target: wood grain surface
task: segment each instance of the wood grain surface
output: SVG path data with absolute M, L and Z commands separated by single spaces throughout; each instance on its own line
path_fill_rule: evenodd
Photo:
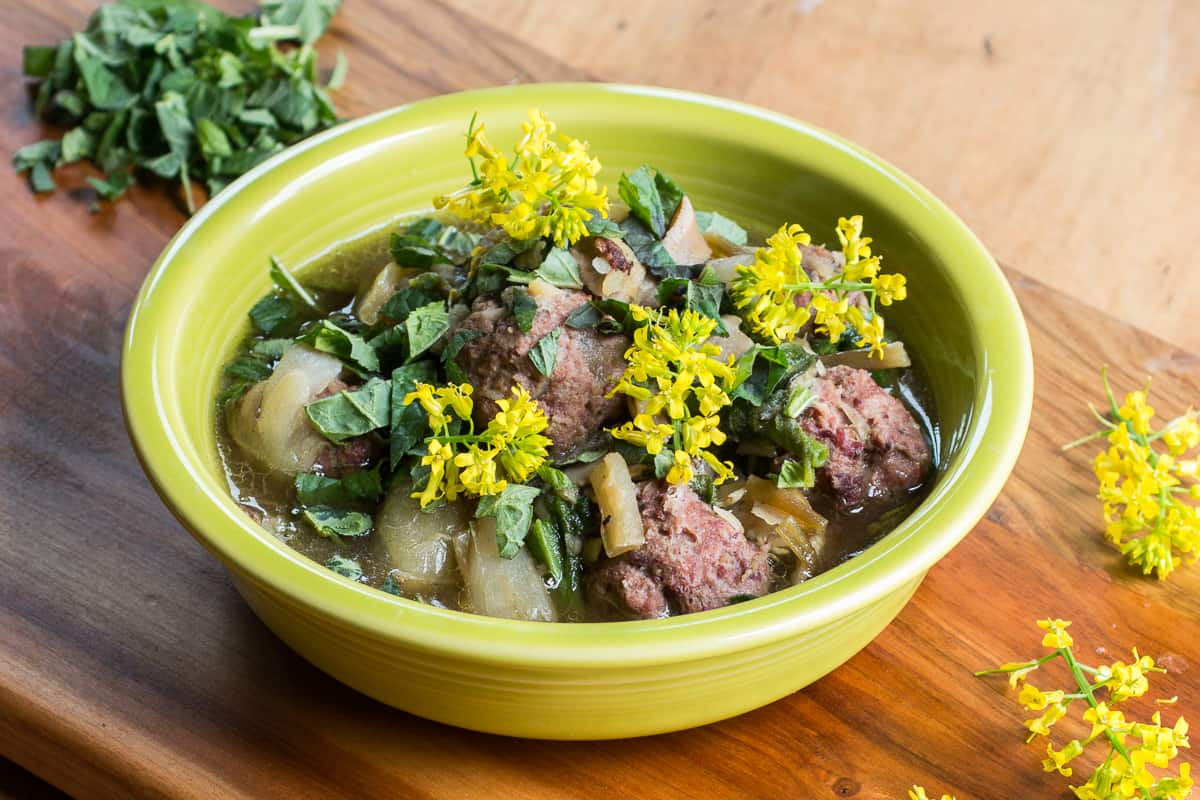
M 1155 683 L 1159 694 L 1181 696 L 1177 712 L 1200 720 L 1200 566 L 1159 584 L 1129 571 L 1100 539 L 1087 451 L 1061 455 L 1058 445 L 1089 430 L 1085 401 L 1099 398 L 1097 367 L 1108 362 L 1122 387 L 1154 375 L 1155 405 L 1171 414 L 1200 399 L 1200 331 L 1187 313 L 1200 299 L 1195 265 L 1198 163 L 1188 149 L 1200 120 L 1200 5 L 1192 3 L 996 3 L 957 8 L 931 2 L 661 3 L 390 3 L 347 0 L 321 50 L 345 49 L 352 68 L 338 107 L 351 116 L 423 96 L 517 80 L 601 79 L 658 83 L 719 93 L 796 114 L 861 142 L 913 173 L 964 215 L 1006 265 L 1032 329 L 1038 379 L 1034 422 L 1020 462 L 1002 497 L 967 540 L 936 566 L 894 625 L 844 667 L 800 693 L 743 717 L 697 730 L 633 741 L 562 744 L 523 741 L 463 732 L 396 712 L 355 694 L 301 661 L 267 631 L 240 601 L 219 565 L 175 523 L 145 481 L 128 444 L 118 405 L 118 360 L 125 315 L 149 264 L 184 219 L 169 197 L 153 186 L 92 217 L 82 191 L 35 199 L 10 171 L 0 173 L 0 510 L 0 753 L 73 795 L 89 797 L 630 797 L 899 798 L 913 781 L 969 799 L 1064 797 L 1065 780 L 1040 772 L 1041 751 L 1022 742 L 1021 712 L 1003 680 L 975 680 L 972 670 L 1037 652 L 1037 616 L 1073 618 L 1081 651 L 1111 661 L 1135 644 L 1172 668 Z M 19 45 L 59 40 L 81 25 L 93 3 L 5 0 L 0 39 L 0 143 L 6 153 L 40 137 L 19 81 Z M 12 797 L 37 791 L 19 775 L 9 782 Z M 1152 327 L 1175 345 L 1128 324 Z

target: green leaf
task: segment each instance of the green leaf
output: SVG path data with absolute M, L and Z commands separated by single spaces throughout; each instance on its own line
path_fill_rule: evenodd
M 53 191 L 56 187 L 49 167 L 44 162 L 39 162 L 33 165 L 29 175 L 29 182 L 33 192 L 42 193 Z
M 517 553 L 523 544 L 533 518 L 533 503 L 541 493 L 538 488 L 520 484 L 509 484 L 501 494 L 485 496 L 480 500 L 475 513 L 475 518 L 494 517 L 496 521 L 497 547 L 501 558 L 512 559 Z
M 579 329 L 588 329 L 597 327 L 603 317 L 598 310 L 589 302 L 581 305 L 574 309 L 565 319 L 563 324 L 567 327 Z
M 394 369 L 391 379 L 389 456 L 391 468 L 395 469 L 403 458 L 416 450 L 420 450 L 428 433 L 427 415 L 419 403 L 404 404 L 405 395 L 415 390 L 417 383 L 435 384 L 438 380 L 435 366 L 430 361 L 420 361 Z
M 322 320 L 298 337 L 296 341 L 306 343 L 318 350 L 335 356 L 365 372 L 378 372 L 380 364 L 376 352 L 362 337 L 344 330 L 328 320 Z
M 256 358 L 247 358 L 243 357 L 234 360 L 225 366 L 225 374 L 235 378 L 256 382 L 269 377 L 273 371 L 271 367 Z
M 529 352 L 529 358 L 540 373 L 547 377 L 551 376 L 556 365 L 559 339 L 562 333 L 562 326 L 557 326 L 541 338 L 538 342 Z
M 416 235 L 393 233 L 391 239 L 390 250 L 393 260 L 400 266 L 419 268 L 428 268 L 437 263 L 450 263 L 448 258 L 442 253 L 440 249 L 423 238 Z
M 61 142 L 57 140 L 43 140 L 20 148 L 14 153 L 12 161 L 15 171 L 20 172 L 33 168 L 37 163 L 48 164 L 53 164 L 57 162 L 61 153 Z
M 120 197 L 133 182 L 133 175 L 128 172 L 117 172 L 110 175 L 105 179 L 98 179 L 90 176 L 85 179 L 96 191 L 98 196 L 102 199 L 111 201 Z
M 341 0 L 262 0 L 262 17 L 264 23 L 275 26 L 289 26 L 297 28 L 295 37 L 305 44 L 311 44 L 321 37 L 341 4 Z
M 556 586 L 563 579 L 563 556 L 559 534 L 551 523 L 541 519 L 534 519 L 527 540 L 530 551 L 538 561 L 544 565 L 551 580 L 552 585 Z
M 716 235 L 737 246 L 746 246 L 748 239 L 748 235 L 746 230 L 733 221 L 716 212 L 696 211 L 696 217 L 698 225 L 702 233 Z
M 560 288 L 581 289 L 583 285 L 577 262 L 567 249 L 555 247 L 550 249 L 541 265 L 536 269 L 535 274 L 547 282 Z
M 720 283 L 711 284 L 698 281 L 688 281 L 685 296 L 686 308 L 716 321 L 715 335 L 728 336 L 728 331 L 720 317 L 720 308 L 724 291 L 724 285 Z
M 408 339 L 409 351 L 407 361 L 411 362 L 431 347 L 449 328 L 449 315 L 442 300 L 414 309 L 408 316 L 404 323 Z
M 527 334 L 532 328 L 538 307 L 536 302 L 524 287 L 515 287 L 512 295 L 513 305 L 513 313 L 519 329 Z
M 266 335 L 271 335 L 277 332 L 286 330 L 294 325 L 297 319 L 297 310 L 289 299 L 277 293 L 272 293 L 259 300 L 251 309 L 249 313 L 252 323 L 257 330 Z
M 467 377 L 456 361 L 458 354 L 466 344 L 484 335 L 481 331 L 465 329 L 458 329 L 452 333 L 441 355 L 447 377 L 455 383 L 462 383 L 467 382 Z
M 313 473 L 299 473 L 293 481 L 298 501 L 305 506 L 323 505 L 332 506 L 343 506 L 361 503 L 374 503 L 383 492 L 379 467 L 353 472 L 340 479 Z
M 629 208 L 631 216 L 640 220 L 660 240 L 664 234 L 667 226 L 667 218 L 654 175 L 648 166 L 644 165 L 631 174 L 622 174 L 619 180 L 619 196 Z
M 391 398 L 391 382 L 380 378 L 372 378 L 359 389 L 348 390 L 308 403 L 305 408 L 306 415 L 314 427 L 333 443 L 338 444 L 389 425 Z
M 782 464 L 776 482 L 779 488 L 811 488 L 815 482 L 815 469 L 824 465 L 827 458 L 827 448 L 821 443 L 810 440 L 815 446 L 813 452 L 806 451 L 802 459 L 787 459 Z
M 402 323 L 417 308 L 443 300 L 449 295 L 449 288 L 442 277 L 434 273 L 424 273 L 413 278 L 405 288 L 392 295 L 379 310 L 379 317 Z
M 678 185 L 661 171 L 656 170 L 654 182 L 666 220 L 666 227 L 669 227 L 671 221 L 674 217 L 685 194 Z
M 251 353 L 259 358 L 270 360 L 274 361 L 278 359 L 292 347 L 294 343 L 291 339 L 281 338 L 276 338 L 272 339 L 258 340 L 251 346 Z
M 61 144 L 60 164 L 72 163 L 91 156 L 94 150 L 97 138 L 83 127 L 76 127 L 64 134 Z
M 303 516 L 314 528 L 319 535 L 338 541 L 343 537 L 360 537 L 369 534 L 372 529 L 372 518 L 364 512 L 341 510 L 327 506 L 318 505 L 303 509 Z
M 190 154 L 194 130 L 183 95 L 176 92 L 167 92 L 155 105 L 155 111 L 162 133 L 171 153 L 176 154 L 185 164 Z
M 274 284 L 286 294 L 291 296 L 315 312 L 320 312 L 317 302 L 299 281 L 282 263 L 276 256 L 270 256 L 270 266 L 269 274 Z
M 593 214 L 585 224 L 589 236 L 609 238 L 624 238 L 624 233 L 620 226 L 608 218 Z
M 226 134 L 216 123 L 207 118 L 200 118 L 196 124 L 196 132 L 201 152 L 206 158 L 213 158 L 232 155 L 232 147 Z
M 343 557 L 338 555 L 333 555 L 324 564 L 328 569 L 353 581 L 358 582 L 363 580 L 364 573 L 358 561 L 353 559 Z
M 129 90 L 122 80 L 100 60 L 96 58 L 90 58 L 79 64 L 80 72 L 91 103 L 97 108 L 104 110 L 114 110 L 128 108 L 136 101 L 137 96 Z
M 54 65 L 57 48 L 53 46 L 27 46 L 23 50 L 23 73 L 29 77 L 43 78 L 49 76 Z
M 333 91 L 339 90 L 344 83 L 348 70 L 348 60 L 343 52 L 339 50 L 336 56 L 335 65 L 326 84 L 326 88 Z
M 670 267 L 675 265 L 674 260 L 661 243 L 643 223 L 631 216 L 620 223 L 626 243 L 630 246 L 638 260 L 651 271 L 655 268 Z

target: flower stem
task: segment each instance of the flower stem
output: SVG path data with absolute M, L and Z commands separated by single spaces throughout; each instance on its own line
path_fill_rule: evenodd
M 1094 695 L 1093 687 L 1084 675 L 1084 671 L 1081 665 L 1076 661 L 1070 648 L 1064 647 L 1056 651 L 1062 654 L 1064 660 L 1068 665 L 1077 684 L 1091 708 L 1096 709 L 1099 704 Z M 1106 728 L 1105 735 L 1114 749 L 1129 762 L 1129 753 L 1113 732 Z

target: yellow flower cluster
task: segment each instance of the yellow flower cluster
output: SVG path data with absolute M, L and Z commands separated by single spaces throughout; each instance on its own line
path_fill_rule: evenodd
M 1194 450 L 1200 443 L 1200 422 L 1194 408 L 1154 431 L 1155 410 L 1148 404 L 1145 390 L 1128 393 L 1123 404 L 1118 406 L 1105 372 L 1103 376 L 1110 407 L 1109 417 L 1101 417 L 1106 429 L 1068 446 L 1104 436 L 1109 446 L 1093 460 L 1106 527 L 1106 537 L 1147 574 L 1154 572 L 1161 580 L 1182 563 L 1184 557 L 1193 562 L 1200 553 L 1200 509 L 1188 500 L 1200 499 L 1200 459 Z
M 1122 711 L 1112 707 L 1129 699 L 1143 696 L 1149 690 L 1148 672 L 1166 672 L 1151 659 L 1134 650 L 1132 664 L 1119 661 L 1096 668 L 1078 663 L 1072 650 L 1073 642 L 1066 630 L 1071 622 L 1050 618 L 1036 623 L 1045 633 L 1041 643 L 1052 651 L 1047 655 L 1029 662 L 1011 663 L 976 675 L 1007 673 L 1013 685 L 1051 660 L 1063 659 L 1075 681 L 1074 691 L 1060 690 L 1043 691 L 1027 682 L 1022 688 L 1017 701 L 1028 710 L 1042 713 L 1024 723 L 1030 732 L 1029 741 L 1038 736 L 1050 736 L 1052 726 L 1066 716 L 1069 704 L 1080 699 L 1088 705 L 1081 718 L 1092 727 L 1084 739 L 1071 739 L 1058 750 L 1048 741 L 1042 768 L 1069 778 L 1074 774 L 1070 763 L 1085 752 L 1086 747 L 1103 737 L 1110 751 L 1084 784 L 1070 787 L 1079 800 L 1123 800 L 1136 797 L 1181 800 L 1191 795 L 1190 764 L 1180 763 L 1177 775 L 1156 775 L 1150 768 L 1168 770 L 1181 749 L 1189 747 L 1188 724 L 1181 716 L 1172 727 L 1163 726 L 1160 713 L 1153 714 L 1151 723 L 1129 722 Z M 1107 701 L 1097 700 L 1097 692 L 1108 691 Z
M 699 458 L 710 466 L 718 484 L 733 476 L 733 463 L 722 461 L 708 449 L 723 444 L 727 437 L 719 427 L 719 410 L 731 402 L 728 392 L 732 390 L 735 377 L 731 358 L 724 362 L 719 359 L 720 348 L 708 342 L 716 326 L 716 321 L 691 310 L 654 310 L 634 305 L 630 309 L 633 320 L 643 324 L 633 332 L 633 345 L 624 353 L 628 364 L 620 380 L 608 396 L 623 394 L 633 399 L 637 409 L 633 420 L 609 432 L 615 437 L 643 448 L 649 455 L 657 457 L 666 448 L 671 451 L 671 465 L 665 477 L 669 483 L 684 484 L 694 478 L 694 460 Z
M 481 434 L 474 434 L 472 388 L 469 384 L 438 387 L 418 382 L 414 390 L 404 397 L 404 406 L 417 401 L 427 414 L 432 434 L 426 439 L 427 453 L 420 463 L 430 468 L 430 475 L 422 490 L 413 493 L 423 508 L 440 499 L 452 501 L 462 494 L 481 496 L 498 494 L 506 490 L 509 480 L 520 483 L 529 478 L 546 459 L 550 439 L 542 434 L 548 425 L 544 412 L 523 387 L 515 386 L 511 391 L 512 397 L 497 401 L 499 410 Z M 465 426 L 468 433 L 456 433 L 453 429 Z
M 515 158 L 511 161 L 488 141 L 484 124 L 476 127 L 474 117 L 467 133 L 468 142 L 465 153 L 470 161 L 474 178 L 471 185 L 453 195 L 434 198 L 435 208 L 446 208 L 461 217 L 488 225 L 497 225 L 516 241 L 549 236 L 559 247 L 565 247 L 587 234 L 586 223 L 594 215 L 608 217 L 607 188 L 599 186 L 596 177 L 601 168 L 599 160 L 589 156 L 587 143 L 557 133 L 557 126 L 538 110 L 530 110 L 528 121 L 522 124 L 523 135 L 515 148 Z
M 871 348 L 872 354 L 882 356 L 884 340 L 884 321 L 877 309 L 905 299 L 907 295 L 906 278 L 901 274 L 880 274 L 881 257 L 871 253 L 871 237 L 862 236 L 863 217 L 856 215 L 848 219 L 840 218 L 836 227 L 845 263 L 840 272 L 825 280 L 815 282 L 803 269 L 802 246 L 810 245 L 811 237 L 798 224 L 784 225 L 755 252 L 755 264 L 738 266 L 731 287 L 732 297 L 752 331 L 775 343 L 794 339 L 811 322 L 815 330 L 836 343 L 850 326 L 857 332 L 856 346 Z M 865 305 L 852 296 L 856 291 L 865 297 Z
M 924 787 L 915 784 L 908 792 L 909 800 L 932 800 L 926 793 Z M 941 800 L 955 800 L 955 798 L 948 794 L 941 795 Z

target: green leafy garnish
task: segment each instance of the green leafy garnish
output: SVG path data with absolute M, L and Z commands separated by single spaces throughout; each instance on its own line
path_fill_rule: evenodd
M 501 494 L 485 496 L 481 498 L 475 513 L 476 518 L 492 517 L 496 519 L 497 545 L 500 557 L 508 559 L 514 558 L 524 542 L 533 518 L 533 504 L 541 492 L 538 488 L 520 484 L 508 484 Z
M 363 579 L 364 573 L 358 561 L 337 555 L 333 555 L 325 563 L 326 568 L 353 581 L 359 582 Z
M 578 265 L 567 249 L 554 247 L 550 249 L 542 263 L 535 271 L 536 275 L 556 287 L 574 289 L 580 289 L 583 285 Z
M 449 263 L 450 259 L 435 245 L 418 235 L 393 233 L 391 240 L 390 250 L 393 260 L 400 266 L 420 268 L 427 268 L 436 263 Z
M 282 263 L 277 257 L 271 256 L 270 261 L 271 265 L 269 274 L 273 282 L 286 294 L 294 298 L 314 312 L 319 312 L 320 310 L 314 297 Z
M 204 3 L 163 0 L 119 0 L 96 9 L 85 30 L 55 46 L 25 47 L 23 73 L 36 80 L 35 114 L 67 128 L 61 142 L 49 140 L 19 150 L 12 161 L 17 172 L 28 172 L 31 188 L 42 193 L 56 188 L 50 172 L 58 165 L 87 159 L 106 175 L 88 180 L 102 200 L 118 198 L 141 172 L 180 182 L 189 213 L 195 209 L 191 180 L 203 181 L 210 195 L 279 150 L 335 123 L 336 113 L 324 89 L 316 83 L 316 53 L 310 45 L 324 31 L 340 0 L 265 0 L 259 26 L 251 19 L 233 18 Z M 304 46 L 282 50 L 274 43 L 285 40 L 301 41 Z M 344 78 L 345 60 L 340 57 L 334 78 Z
M 675 262 L 657 237 L 638 219 L 631 216 L 620 223 L 620 227 L 624 235 L 624 239 L 640 262 L 651 271 L 655 268 L 660 268 L 674 266 Z
M 450 328 L 449 316 L 443 301 L 435 301 L 412 311 L 405 320 L 404 324 L 408 342 L 408 352 L 407 361 L 410 362 L 430 348 Z
M 305 508 L 302 515 L 314 528 L 318 534 L 336 541 L 343 537 L 358 537 L 368 535 L 372 529 L 372 517 L 364 512 L 342 510 L 327 506 L 319 505 Z
M 538 307 L 536 302 L 524 287 L 514 287 L 512 297 L 512 305 L 513 313 L 519 329 L 527 334 L 532 328 Z
M 379 469 L 375 468 L 353 472 L 340 479 L 312 473 L 301 473 L 296 476 L 294 483 L 297 498 L 302 505 L 309 506 L 323 505 L 332 506 L 343 506 L 361 503 L 371 503 L 378 499 L 383 490 Z
M 445 367 L 447 376 L 450 380 L 456 383 L 462 383 L 467 382 L 467 377 L 455 359 L 465 345 L 484 334 L 480 331 L 467 329 L 458 329 L 451 334 L 441 355 L 442 361 Z
M 322 320 L 299 336 L 296 341 L 308 344 L 315 349 L 336 356 L 362 372 L 375 372 L 379 370 L 379 362 L 376 350 L 367 343 L 361 336 L 347 331 L 327 319 Z
M 666 175 L 644 165 L 631 174 L 622 174 L 619 183 L 619 195 L 629 208 L 631 216 L 635 217 L 645 224 L 657 239 L 661 239 L 677 209 L 683 196 L 682 190 Z
M 717 212 L 703 211 L 696 211 L 696 217 L 698 226 L 702 233 L 716 235 L 737 246 L 745 246 L 748 241 L 747 231 L 735 222 Z
M 553 373 L 557 360 L 559 338 L 562 333 L 562 327 L 558 326 L 542 337 L 529 353 L 530 360 L 541 374 L 548 377 Z
M 404 404 L 404 398 L 410 392 L 414 391 L 418 382 L 432 384 L 437 380 L 435 366 L 428 361 L 421 361 L 394 369 L 391 378 L 392 384 L 390 402 L 390 465 L 394 470 L 406 455 L 422 451 L 428 431 L 428 418 L 419 403 Z
M 374 376 L 362 388 L 341 391 L 334 395 L 311 402 L 305 408 L 306 414 L 314 427 L 333 443 L 341 444 L 350 439 L 389 425 L 391 397 L 391 382 Z

